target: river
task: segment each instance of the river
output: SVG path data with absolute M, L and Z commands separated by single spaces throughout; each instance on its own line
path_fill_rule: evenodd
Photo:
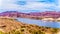
M 56 22 L 48 21 L 37 20 L 25 18 L 17 18 L 18 21 L 29 24 L 35 24 L 39 26 L 42 26 L 55 28 L 60 28 L 60 22 Z

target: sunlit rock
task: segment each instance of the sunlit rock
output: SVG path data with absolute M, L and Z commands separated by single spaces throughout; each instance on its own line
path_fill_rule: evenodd
M 60 18 L 57 18 L 56 21 L 60 22 Z
M 52 18 L 44 18 L 41 20 L 48 21 L 54 21 L 54 19 Z

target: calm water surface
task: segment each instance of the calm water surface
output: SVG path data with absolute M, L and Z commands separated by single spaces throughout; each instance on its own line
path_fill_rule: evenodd
M 56 28 L 60 28 L 60 22 L 54 22 L 48 21 L 36 20 L 25 18 L 17 18 L 18 21 L 25 23 L 31 24 L 35 24 L 40 26 L 51 27 Z

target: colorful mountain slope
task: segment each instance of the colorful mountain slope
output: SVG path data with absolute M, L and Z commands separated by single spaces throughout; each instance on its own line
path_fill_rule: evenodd
M 33 16 L 36 17 L 47 17 L 56 18 L 60 17 L 60 12 L 53 11 L 49 11 L 41 12 L 37 12 L 25 13 L 20 12 L 16 11 L 8 11 L 0 13 L 0 16 L 7 16 L 14 17 L 12 16 L 21 17 L 25 17 L 23 16 L 29 17 Z
M 0 16 L 4 16 L 13 17 L 21 18 L 19 17 L 25 18 L 36 19 L 40 20 L 53 21 L 60 21 L 60 12 L 52 11 L 39 12 L 34 12 L 28 13 L 24 13 L 16 11 L 8 11 L 0 13 Z

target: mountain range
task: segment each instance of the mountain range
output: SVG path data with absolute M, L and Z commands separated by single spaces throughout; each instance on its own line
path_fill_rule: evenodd
M 18 18 L 20 17 L 24 18 L 28 18 L 39 19 L 48 17 L 49 18 L 59 18 L 60 16 L 60 12 L 52 11 L 39 12 L 36 12 L 24 13 L 16 11 L 8 11 L 0 13 L 0 16 L 4 16 L 13 17 L 18 17 Z

